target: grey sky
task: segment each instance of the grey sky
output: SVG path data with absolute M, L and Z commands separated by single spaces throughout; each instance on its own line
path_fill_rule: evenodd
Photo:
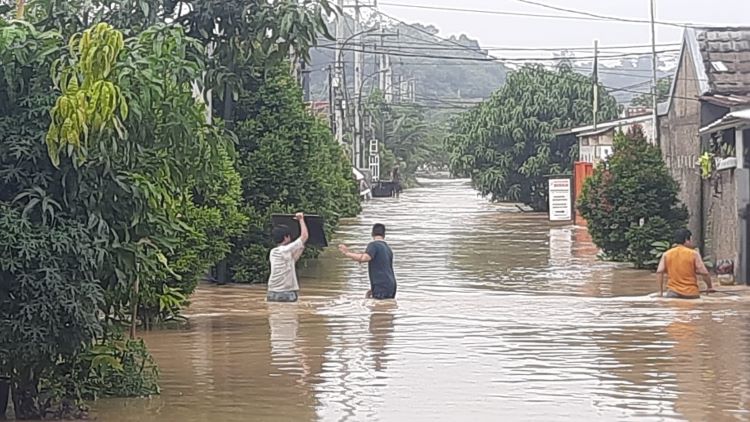
M 638 45 L 650 43 L 650 25 L 627 23 L 548 19 L 524 17 L 514 17 L 469 13 L 404 8 L 380 4 L 380 10 L 390 15 L 410 23 L 417 22 L 434 25 L 440 29 L 442 36 L 465 34 L 480 41 L 483 46 L 524 47 L 586 47 L 592 45 L 594 39 L 598 39 L 601 46 Z M 718 25 L 750 25 L 750 0 L 657 0 L 656 20 Z M 649 0 L 537 0 L 542 3 L 599 14 L 647 20 L 649 16 Z M 380 1 L 390 3 L 545 14 L 566 14 L 564 13 L 511 0 L 382 0 Z M 682 32 L 678 27 L 657 26 L 657 43 L 680 42 Z

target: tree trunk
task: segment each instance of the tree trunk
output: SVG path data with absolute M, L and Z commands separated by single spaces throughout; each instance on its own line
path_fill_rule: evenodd
M 222 118 L 224 119 L 225 127 L 230 130 L 234 130 L 234 108 L 233 93 L 231 87 L 228 83 L 225 83 L 224 88 L 224 100 Z M 225 285 L 228 281 L 228 270 L 226 257 L 216 264 L 217 282 L 220 285 Z M 233 71 L 233 66 L 229 68 Z
M 6 413 L 7 409 L 10 390 L 10 381 L 9 377 L 0 377 L 0 420 L 6 420 Z
M 135 339 L 136 335 L 136 330 L 138 311 L 139 284 L 139 279 L 140 278 L 136 277 L 133 289 L 133 296 L 131 300 L 131 314 L 130 337 L 131 339 Z
M 23 370 L 18 378 L 12 378 L 11 381 L 12 396 L 16 419 L 20 420 L 39 419 L 43 418 L 42 410 L 39 405 L 39 401 L 38 380 L 31 369 Z

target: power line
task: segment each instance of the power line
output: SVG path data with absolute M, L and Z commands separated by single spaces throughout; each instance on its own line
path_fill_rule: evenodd
M 600 21 L 645 24 L 650 24 L 650 20 L 636 19 L 595 14 L 587 12 L 564 8 L 526 0 L 516 0 L 520 2 L 559 11 L 576 14 L 581 16 L 572 16 L 543 14 L 518 12 L 450 7 L 438 6 L 430 6 L 398 3 L 382 2 L 379 4 L 395 7 L 418 9 L 468 13 L 486 14 L 493 15 L 527 17 L 567 20 Z M 703 25 L 661 21 L 657 21 L 656 24 L 683 28 L 689 26 L 713 26 L 711 25 Z
M 459 57 L 461 56 L 419 54 L 419 53 L 412 54 L 407 52 L 390 50 L 380 50 L 377 48 L 370 50 L 367 49 L 367 45 L 362 45 L 360 49 L 355 46 L 340 49 L 346 51 L 359 52 L 371 54 L 387 54 L 398 57 L 426 58 L 431 59 L 484 62 L 514 62 L 518 63 L 539 61 L 537 62 L 567 60 L 576 61 L 593 59 L 595 56 L 575 57 L 540 57 L 500 58 L 490 55 L 479 57 Z M 615 55 L 604 56 L 600 56 L 600 59 L 611 59 L 644 56 L 644 53 L 635 52 Z M 656 53 L 662 55 L 675 53 L 680 50 L 663 50 Z M 335 49 L 335 47 L 321 46 L 321 48 L 328 49 Z
M 467 49 L 467 51 L 471 51 L 477 54 L 476 51 L 461 44 L 453 40 L 444 38 L 431 33 L 415 25 L 410 24 L 406 22 L 393 17 L 383 12 L 378 10 L 377 13 L 387 18 L 400 23 L 406 26 L 428 35 L 431 37 L 456 45 L 462 48 Z M 486 55 L 493 58 L 495 58 L 491 55 Z
M 448 46 L 434 42 L 421 44 L 415 43 L 405 43 L 399 42 L 396 44 L 380 44 L 379 47 L 405 49 L 421 51 L 465 51 L 470 50 L 480 54 L 484 54 L 490 51 L 524 51 L 557 52 L 592 51 L 591 47 L 586 48 L 582 47 L 573 47 L 569 48 L 565 47 L 550 48 L 530 47 L 474 47 L 468 46 L 461 48 L 452 46 Z M 598 50 L 608 50 L 612 53 L 623 54 L 637 54 L 637 52 L 628 53 L 623 50 L 641 49 L 650 48 L 650 45 L 634 45 L 632 46 L 603 47 Z M 670 43 L 672 44 L 660 44 L 659 47 L 673 47 L 681 44 Z M 332 43 L 330 44 L 320 44 L 315 47 L 332 47 L 336 45 Z M 373 45 L 373 43 L 368 43 L 356 44 L 350 43 L 347 45 Z M 645 55 L 651 52 L 639 52 Z M 679 51 L 679 49 L 669 50 L 672 51 Z

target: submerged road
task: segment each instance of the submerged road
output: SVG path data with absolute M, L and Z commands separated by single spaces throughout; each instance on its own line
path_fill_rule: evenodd
M 361 217 L 344 223 L 336 239 L 363 250 L 372 223 L 381 222 L 388 226 L 388 240 L 395 252 L 399 294 L 395 302 L 374 303 L 363 298 L 368 285 L 366 267 L 342 259 L 332 247 L 318 260 L 301 269 L 302 300 L 296 304 L 265 304 L 263 286 L 201 287 L 192 299 L 189 329 L 146 333 L 145 338 L 161 369 L 162 395 L 148 399 L 104 400 L 96 403 L 92 413 L 102 421 L 217 421 L 563 421 L 668 420 L 717 421 L 750 420 L 750 302 L 731 296 L 690 303 L 656 300 L 646 296 L 657 287 L 652 274 L 595 259 L 597 251 L 585 230 L 572 227 L 551 227 L 543 216 L 523 214 L 477 197 L 466 181 L 424 181 L 424 187 L 408 190 L 399 198 L 368 202 Z

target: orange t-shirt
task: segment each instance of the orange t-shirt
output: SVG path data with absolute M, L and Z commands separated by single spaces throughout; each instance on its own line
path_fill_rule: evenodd
M 667 288 L 676 293 L 683 296 L 700 296 L 697 274 L 709 274 L 698 251 L 682 245 L 678 245 L 664 253 L 659 264 L 657 271 L 659 273 L 666 273 L 668 277 Z

